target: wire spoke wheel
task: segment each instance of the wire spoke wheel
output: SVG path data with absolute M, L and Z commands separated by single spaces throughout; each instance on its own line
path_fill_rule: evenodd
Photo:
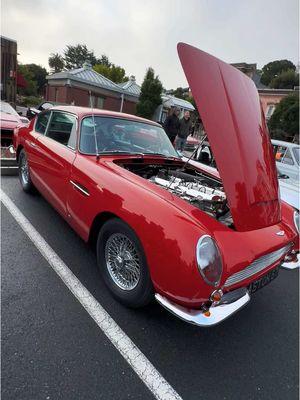
M 107 269 L 112 279 L 117 286 L 123 290 L 132 290 L 137 286 L 140 280 L 141 270 L 139 255 L 135 245 L 127 236 L 121 233 L 113 233 L 108 239 L 105 245 L 105 258 Z

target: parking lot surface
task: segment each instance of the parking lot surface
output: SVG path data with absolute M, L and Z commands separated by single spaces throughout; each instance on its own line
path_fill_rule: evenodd
M 290 271 L 281 270 L 278 278 L 253 296 L 251 301 L 245 308 L 222 324 L 208 329 L 202 329 L 182 322 L 154 303 L 142 310 L 132 310 L 125 308 L 113 299 L 104 285 L 99 274 L 93 250 L 78 237 L 67 224 L 40 195 L 28 195 L 22 192 L 17 177 L 2 177 L 2 189 L 87 289 L 103 307 L 173 388 L 184 399 L 298 399 L 298 291 L 298 270 Z M 134 371 L 52 269 L 6 208 L 2 205 L 2 399 L 146 399 L 156 398 Z

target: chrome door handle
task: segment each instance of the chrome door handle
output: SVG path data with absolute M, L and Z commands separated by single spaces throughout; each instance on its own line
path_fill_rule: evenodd
M 29 144 L 31 147 L 37 147 L 37 145 L 35 143 L 30 141 Z
M 88 191 L 85 187 L 79 184 L 74 182 L 75 181 L 70 180 L 69 182 L 73 185 L 73 187 L 84 195 L 86 196 L 90 196 L 90 195 Z

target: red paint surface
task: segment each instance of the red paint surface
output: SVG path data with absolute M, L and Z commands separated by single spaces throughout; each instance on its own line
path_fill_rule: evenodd
M 203 122 L 224 186 L 236 228 L 240 231 L 245 231 L 263 228 L 277 223 L 281 220 L 278 190 L 278 183 L 274 157 L 269 135 L 260 105 L 258 92 L 252 80 L 235 68 L 208 54 L 194 47 L 181 43 L 178 46 L 178 53 L 184 70 Z

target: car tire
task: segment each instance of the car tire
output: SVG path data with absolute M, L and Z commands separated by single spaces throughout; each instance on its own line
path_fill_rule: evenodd
M 19 177 L 22 188 L 26 193 L 33 193 L 35 190 L 34 186 L 31 180 L 29 167 L 28 162 L 27 155 L 24 149 L 23 148 L 20 152 L 18 159 L 18 165 Z
M 118 301 L 127 306 L 133 308 L 138 308 L 147 305 L 153 298 L 154 291 L 144 252 L 141 243 L 133 230 L 128 225 L 118 218 L 114 218 L 106 222 L 101 229 L 98 236 L 97 245 L 97 260 L 100 271 L 105 283 L 112 294 Z

